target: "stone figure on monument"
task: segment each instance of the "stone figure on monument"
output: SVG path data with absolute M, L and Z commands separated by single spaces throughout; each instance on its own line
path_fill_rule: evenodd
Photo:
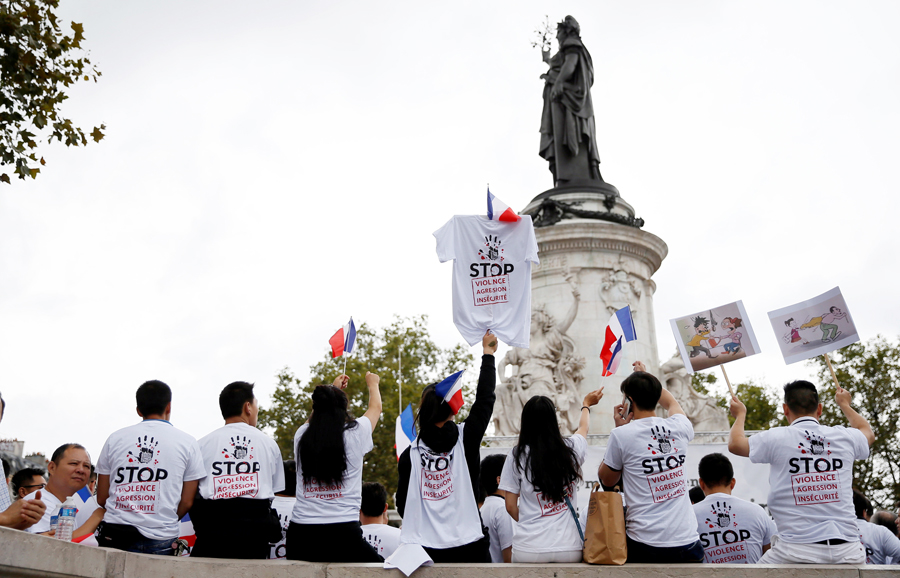
M 550 170 L 554 177 L 554 186 L 603 182 L 600 173 L 593 105 L 590 91 L 594 77 L 592 60 L 580 37 L 580 25 L 571 15 L 557 25 L 558 52 L 551 57 L 549 50 L 542 50 L 542 58 L 549 66 L 549 71 L 541 76 L 545 81 L 541 125 L 540 156 L 548 161 Z
M 568 433 L 577 429 L 581 411 L 581 398 L 579 392 L 579 385 L 583 378 L 584 358 L 575 356 L 575 343 L 566 333 L 577 315 L 580 293 L 570 274 L 565 276 L 571 288 L 573 303 L 562 322 L 558 324 L 542 305 L 532 309 L 530 349 L 512 348 L 497 365 L 502 385 L 498 389 L 498 402 L 495 406 L 494 422 L 498 435 L 518 435 L 522 408 L 529 399 L 536 395 L 545 395 L 555 402 L 562 424 L 569 428 Z M 505 376 L 507 366 L 515 366 L 512 377 Z
M 696 391 L 691 384 L 691 375 L 687 373 L 681 355 L 677 353 L 660 367 L 663 377 L 662 381 L 665 386 L 679 402 L 693 426 L 695 431 L 706 431 L 727 432 L 730 427 L 724 408 L 717 406 L 715 399 Z M 658 408 L 658 412 L 662 417 L 662 410 Z
M 639 282 L 632 279 L 625 267 L 623 258 L 620 254 L 618 261 L 606 275 L 600 286 L 601 297 L 610 315 L 627 305 L 631 306 L 632 315 L 635 315 L 638 309 L 637 305 L 642 294 L 642 288 Z

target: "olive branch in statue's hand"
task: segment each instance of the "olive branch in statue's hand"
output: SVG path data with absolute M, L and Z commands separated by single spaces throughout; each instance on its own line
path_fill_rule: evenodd
M 534 32 L 536 39 L 531 42 L 531 46 L 534 48 L 540 47 L 543 54 L 544 53 L 549 53 L 553 36 L 554 36 L 549 22 L 549 16 L 545 15 L 545 17 L 542 28 L 536 28 Z

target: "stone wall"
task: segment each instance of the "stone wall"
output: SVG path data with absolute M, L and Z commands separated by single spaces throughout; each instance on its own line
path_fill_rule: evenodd
M 384 570 L 380 564 L 317 564 L 287 561 L 255 561 L 170 558 L 128 553 L 61 542 L 51 538 L 0 528 L 0 577 L 8 578 L 149 578 L 153 577 L 178 578 L 403 578 L 398 570 Z M 580 564 L 537 565 L 523 564 L 482 565 L 460 564 L 443 564 L 419 570 L 413 575 L 418 578 L 584 578 L 601 576 L 607 578 L 785 578 L 786 574 L 793 578 L 877 578 L 900 577 L 900 566 L 832 566 L 816 565 L 794 566 L 731 566 L 675 565 L 671 566 L 631 565 L 615 567 Z

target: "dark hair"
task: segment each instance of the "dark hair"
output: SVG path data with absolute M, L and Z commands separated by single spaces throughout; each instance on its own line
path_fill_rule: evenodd
M 833 313 L 836 308 L 837 310 L 837 306 L 831 306 L 829 310 L 829 312 L 831 312 Z
M 0 458 L 0 461 L 2 461 L 2 465 L 4 474 L 4 478 L 8 477 L 11 469 L 11 466 L 8 460 L 4 458 Z
M 222 415 L 224 419 L 240 416 L 243 410 L 244 404 L 248 402 L 252 403 L 255 398 L 253 391 L 254 385 L 243 381 L 238 381 L 230 384 L 225 387 L 220 394 L 219 399 L 219 404 Z
M 166 407 L 171 401 L 172 397 L 171 390 L 168 385 L 158 380 L 151 380 L 144 383 L 137 389 L 136 398 L 137 408 L 141 415 L 145 417 L 149 415 L 159 415 L 163 413 Z
M 376 517 L 381 516 L 384 512 L 388 497 L 387 491 L 382 484 L 375 482 L 367 482 L 362 485 L 361 494 L 361 510 L 363 514 L 368 517 Z
M 898 531 L 897 520 L 897 515 L 889 511 L 881 510 L 872 514 L 870 521 L 871 523 L 886 527 L 896 536 Z
M 708 320 L 705 317 L 699 316 L 694 319 L 694 328 L 696 328 L 703 325 L 708 324 Z
M 283 465 L 285 481 L 285 489 L 280 493 L 286 496 L 296 496 L 296 462 L 291 459 L 283 461 Z
M 91 463 L 91 469 L 89 477 L 89 481 L 94 481 L 98 479 L 98 474 L 96 471 L 95 465 Z
M 44 472 L 42 470 L 35 468 L 27 467 L 17 471 L 12 477 L 10 485 L 13 493 L 18 497 L 19 490 L 24 486 L 26 482 L 30 482 L 34 476 L 43 476 Z
M 784 323 L 786 326 L 790 326 L 790 323 L 795 320 L 792 318 L 787 319 L 789 320 L 784 321 Z
M 857 519 L 865 519 L 865 514 L 871 516 L 873 512 L 873 508 L 871 503 L 862 492 L 855 488 L 853 488 L 853 503 Z
M 58 465 L 62 459 L 65 453 L 70 449 L 79 449 L 87 451 L 85 447 L 79 444 L 75 443 L 68 443 L 60 446 L 52 453 L 51 461 Z
M 435 388 L 437 384 L 431 384 L 424 388 L 419 406 L 415 416 L 415 426 L 416 432 L 421 432 L 429 425 L 444 421 L 453 415 L 452 408 L 439 396 L 435 392 Z
M 698 469 L 699 477 L 708 487 L 722 486 L 730 484 L 734 477 L 733 467 L 728 457 L 720 453 L 712 453 L 706 455 L 700 460 Z
M 700 502 L 704 500 L 706 496 L 702 489 L 698 486 L 692 486 L 688 493 L 691 504 L 695 504 Z
M 815 413 L 819 402 L 819 397 L 815 386 L 810 382 L 803 380 L 797 380 L 784 385 L 784 402 L 793 413 L 807 415 Z
M 544 396 L 534 396 L 523 406 L 519 439 L 512 451 L 512 456 L 518 469 L 530 475 L 529 480 L 536 490 L 544 495 L 546 500 L 558 503 L 564 502 L 568 488 L 572 483 L 581 478 L 581 474 L 574 449 L 565 442 L 561 436 L 555 406 L 549 398 Z
M 346 452 L 344 442 L 344 431 L 356 427 L 357 423 L 348 412 L 348 398 L 342 390 L 330 385 L 318 385 L 312 393 L 312 412 L 308 427 L 298 442 L 297 453 L 300 457 L 300 463 L 304 484 L 309 484 L 313 479 L 321 484 L 332 485 L 340 482 L 347 467 Z
M 492 495 L 496 493 L 498 489 L 498 484 L 497 479 L 501 474 L 506 458 L 505 454 L 493 454 L 484 458 L 481 463 L 481 473 L 480 482 L 486 496 Z
M 630 398 L 636 407 L 640 409 L 650 411 L 655 410 L 657 404 L 661 396 L 662 386 L 658 379 L 653 375 L 649 373 L 640 371 L 634 371 L 620 384 L 620 391 Z

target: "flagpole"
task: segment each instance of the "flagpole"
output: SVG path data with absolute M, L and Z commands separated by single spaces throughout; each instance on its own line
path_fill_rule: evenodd
M 734 390 L 733 390 L 729 379 L 725 370 L 724 364 L 723 364 L 719 366 L 721 369 L 730 393 L 732 397 L 736 397 L 735 394 Z
M 398 403 L 399 411 L 398 416 L 403 413 L 402 400 L 402 342 L 399 347 L 398 356 L 398 374 L 399 372 L 398 381 Z

